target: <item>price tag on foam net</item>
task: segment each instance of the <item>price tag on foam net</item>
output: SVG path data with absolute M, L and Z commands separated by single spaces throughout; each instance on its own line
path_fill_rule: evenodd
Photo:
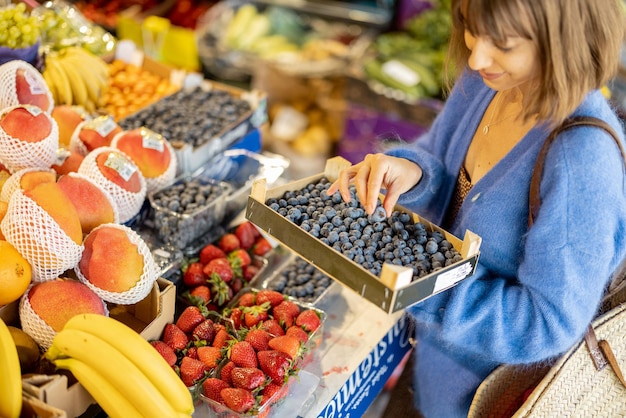
M 415 86 L 421 82 L 420 78 L 418 74 L 410 68 L 401 62 L 396 60 L 392 60 L 385 62 L 382 66 L 382 71 L 388 76 L 409 87 Z
M 151 149 L 155 150 L 159 152 L 163 152 L 165 146 L 164 144 L 164 140 L 163 136 L 149 129 L 143 127 L 141 128 L 142 144 L 143 148 L 147 149 Z
M 110 152 L 104 164 L 105 166 L 117 171 L 120 176 L 127 182 L 131 177 L 137 170 L 136 166 L 128 161 L 125 157 L 120 154 L 116 152 Z

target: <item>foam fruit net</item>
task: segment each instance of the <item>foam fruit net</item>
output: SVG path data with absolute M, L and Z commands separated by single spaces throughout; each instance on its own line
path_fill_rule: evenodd
M 102 187 L 112 196 L 118 207 L 119 211 L 119 219 L 120 223 L 124 223 L 130 220 L 138 214 L 145 200 L 146 194 L 146 183 L 142 174 L 130 159 L 120 151 L 111 147 L 99 147 L 87 154 L 78 169 L 78 173 L 87 177 Z M 96 162 L 97 156 L 101 153 L 109 153 L 111 152 L 118 153 L 128 160 L 129 164 L 132 164 L 138 172 L 141 183 L 141 188 L 137 193 L 126 190 L 104 176 L 100 170 Z
M 40 348 L 40 351 L 45 352 L 52 344 L 52 342 L 57 332 L 45 322 L 33 309 L 29 301 L 28 295 L 32 286 L 32 284 L 21 298 L 19 304 L 19 311 L 20 323 L 23 331 L 33 338 Z M 103 301 L 105 316 L 109 314 L 106 303 Z
M 9 201 L 7 211 L 0 225 L 1 230 L 5 237 L 31 265 L 33 283 L 55 279 L 61 274 L 68 270 L 73 268 L 80 259 L 84 247 L 76 243 L 66 234 L 51 216 L 31 199 L 23 194 L 21 190 L 16 190 Z
M 135 245 L 144 262 L 142 274 L 135 286 L 124 292 L 112 292 L 97 287 L 90 282 L 80 269 L 80 265 L 77 265 L 74 270 L 78 279 L 86 285 L 105 301 L 113 303 L 125 305 L 137 303 L 145 298 L 151 291 L 154 283 L 158 277 L 159 270 L 150 250 L 143 239 L 132 229 L 123 225 L 110 223 L 97 226 L 91 233 L 102 228 L 116 228 L 124 231 L 127 235 L 131 243 Z
M 27 142 L 10 135 L 0 127 L 0 159 L 9 170 L 12 173 L 28 167 L 51 167 L 56 159 L 56 154 L 58 147 L 58 126 L 56 122 L 49 114 L 44 112 L 45 116 L 50 120 L 51 128 L 49 135 L 40 141 L 36 142 Z M 19 105 L 6 108 L 1 112 L 4 114 L 17 107 L 29 107 L 24 105 Z M 40 109 L 34 106 L 29 106 L 32 108 Z
M 26 77 L 36 83 L 36 87 L 41 90 L 47 95 L 49 105 L 47 109 L 42 109 L 50 114 L 54 106 L 54 100 L 50 91 L 42 75 L 34 66 L 27 62 L 22 60 L 13 60 L 0 65 L 0 109 L 20 104 L 17 94 L 16 81 L 17 69 L 23 69 Z

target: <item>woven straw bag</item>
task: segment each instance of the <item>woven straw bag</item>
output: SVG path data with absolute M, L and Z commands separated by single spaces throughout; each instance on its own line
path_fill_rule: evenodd
M 624 260 L 614 274 L 597 315 L 589 327 L 584 339 L 554 361 L 523 366 L 513 365 L 502 365 L 492 372 L 478 387 L 467 418 L 542 417 L 550 418 L 557 417 L 626 417 L 626 383 L 622 371 L 626 369 L 626 260 Z M 531 185 L 529 205 L 529 225 L 531 225 L 539 207 L 539 187 L 545 155 L 552 141 L 562 130 L 581 125 L 594 125 L 612 134 L 626 162 L 626 155 L 616 134 L 610 126 L 597 118 L 579 117 L 570 119 L 553 131 L 544 144 L 536 162 Z

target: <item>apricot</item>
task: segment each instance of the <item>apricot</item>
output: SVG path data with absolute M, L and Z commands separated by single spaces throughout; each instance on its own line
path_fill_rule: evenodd
M 68 147 L 73 134 L 80 123 L 81 123 L 92 118 L 85 109 L 80 106 L 66 105 L 56 105 L 50 114 L 57 123 L 59 131 L 59 145 L 61 146 Z

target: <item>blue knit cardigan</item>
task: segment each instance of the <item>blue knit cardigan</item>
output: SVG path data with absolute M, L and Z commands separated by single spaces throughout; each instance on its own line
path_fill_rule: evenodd
M 475 274 L 455 287 L 406 309 L 416 323 L 415 403 L 426 417 L 466 417 L 476 387 L 499 363 L 526 364 L 558 356 L 580 340 L 596 311 L 608 278 L 626 252 L 626 181 L 622 159 L 614 141 L 601 129 L 589 127 L 574 128 L 560 134 L 548 152 L 541 187 L 541 207 L 533 227 L 529 230 L 527 224 L 529 188 L 533 165 L 550 129 L 540 125 L 535 127 L 495 166 L 473 186 L 449 232 L 461 238 L 468 229 L 482 237 L 480 260 Z M 458 174 L 473 135 L 494 93 L 475 73 L 469 72 L 460 78 L 429 132 L 412 143 L 386 151 L 390 155 L 406 158 L 419 164 L 425 172 L 420 182 L 401 197 L 399 203 L 441 226 L 451 198 Z M 573 114 L 595 116 L 607 122 L 623 137 L 623 129 L 611 108 L 600 92 L 592 92 Z

